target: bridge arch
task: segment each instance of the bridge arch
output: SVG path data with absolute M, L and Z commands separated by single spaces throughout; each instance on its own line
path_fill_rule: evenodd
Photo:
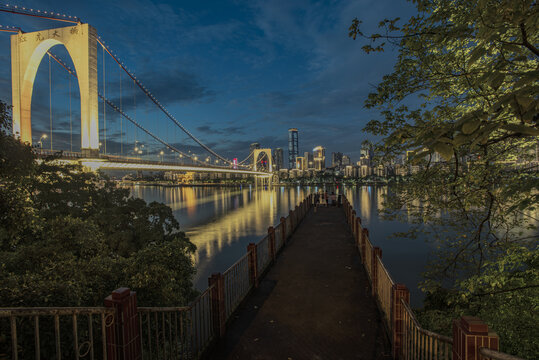
M 14 136 L 26 143 L 32 144 L 31 119 L 31 108 L 34 83 L 39 66 L 43 58 L 49 49 L 57 45 L 64 45 L 73 62 L 77 76 L 80 94 L 81 116 L 81 151 L 84 157 L 98 155 L 99 149 L 97 79 L 97 37 L 95 29 L 87 24 L 79 24 L 74 26 L 46 30 L 28 33 L 21 33 L 11 36 L 13 128 Z
M 273 172 L 273 162 L 271 149 L 268 148 L 264 149 L 255 149 L 253 152 L 253 159 L 254 171 L 266 170 L 269 172 Z M 262 166 L 266 169 L 261 169 Z

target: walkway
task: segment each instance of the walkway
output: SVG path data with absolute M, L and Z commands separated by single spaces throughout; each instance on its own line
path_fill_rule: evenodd
M 208 356 L 212 359 L 331 359 L 391 359 L 391 348 L 385 332 L 374 300 L 371 295 L 367 276 L 362 266 L 343 212 L 342 208 L 319 208 L 316 213 L 310 212 L 300 225 L 259 286 L 239 309 L 234 320 L 228 325 L 226 336 Z

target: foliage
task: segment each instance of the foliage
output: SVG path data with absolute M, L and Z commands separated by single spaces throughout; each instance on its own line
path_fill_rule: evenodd
M 367 38 L 369 43 L 363 47 L 366 52 L 380 52 L 389 46 L 397 47 L 398 58 L 392 73 L 386 75 L 365 103 L 368 108 L 379 108 L 384 119 L 370 121 L 365 130 L 384 139 L 378 146 L 386 160 L 405 154 L 410 166 L 420 170 L 410 179 L 395 186 L 396 191 L 386 199 L 385 215 L 391 218 L 405 216 L 417 223 L 410 233 L 427 232 L 437 252 L 425 274 L 423 288 L 435 301 L 426 303 L 423 318 L 431 328 L 443 323 L 445 318 L 466 313 L 480 316 L 501 336 L 502 349 L 526 357 L 535 358 L 539 352 L 533 338 L 537 331 L 539 273 L 537 260 L 537 205 L 539 198 L 537 152 L 539 129 L 539 30 L 539 11 L 534 0 L 414 0 L 419 13 L 400 26 L 399 19 L 385 19 L 379 23 L 385 33 L 366 35 L 361 31 L 361 22 L 355 19 L 350 28 L 350 36 Z
M 179 229 L 179 224 L 168 207 L 155 202 L 148 204 L 142 200 L 129 197 L 128 190 L 117 188 L 113 182 L 106 181 L 98 174 L 84 171 L 79 165 L 63 165 L 53 157 L 41 161 L 37 160 L 30 146 L 22 144 L 10 135 L 8 108 L 0 101 L 0 306 L 102 306 L 104 298 L 118 287 L 126 286 L 137 292 L 139 305 L 185 305 L 195 294 L 191 281 L 195 271 L 192 260 L 195 247 Z

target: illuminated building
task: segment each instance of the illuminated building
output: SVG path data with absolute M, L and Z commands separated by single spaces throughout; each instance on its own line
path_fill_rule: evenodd
M 332 155 L 332 162 L 331 166 L 334 167 L 341 166 L 342 164 L 343 154 L 339 152 L 333 152 Z
M 299 149 L 298 140 L 298 129 L 296 128 L 291 128 L 287 131 L 289 131 L 288 136 L 288 152 L 289 154 L 288 159 L 288 163 L 289 169 L 294 169 L 296 164 L 296 158 L 298 155 L 298 147 Z
M 302 157 L 298 156 L 297 158 L 296 156 L 296 166 L 295 168 L 299 170 L 304 170 L 304 157 Z
M 283 149 L 281 148 L 276 148 L 274 152 L 274 169 L 278 171 L 279 170 L 283 168 Z
M 325 148 L 321 146 L 318 146 L 313 149 L 314 164 L 314 168 L 317 170 L 321 170 L 325 169 Z

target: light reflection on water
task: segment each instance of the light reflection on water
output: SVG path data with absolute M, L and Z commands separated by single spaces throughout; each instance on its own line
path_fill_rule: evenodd
M 315 189 L 308 187 L 296 187 L 292 188 L 278 187 L 264 189 L 245 186 L 241 188 L 219 187 L 166 187 L 144 186 L 135 185 L 131 189 L 132 194 L 149 202 L 154 201 L 162 202 L 171 207 L 175 217 L 180 223 L 181 228 L 198 248 L 195 257 L 197 272 L 194 280 L 195 286 L 200 290 L 207 288 L 207 279 L 212 273 L 224 271 L 246 253 L 247 245 L 251 242 L 257 242 L 267 235 L 267 230 L 269 226 L 278 224 L 281 216 L 287 216 L 289 211 Z
M 266 236 L 268 226 L 277 224 L 281 216 L 286 216 L 290 210 L 309 193 L 318 191 L 318 187 L 276 187 L 265 189 L 246 186 L 241 188 L 217 187 L 172 187 L 132 186 L 132 194 L 145 200 L 163 202 L 171 207 L 182 228 L 197 247 L 195 258 L 197 273 L 194 280 L 196 286 L 200 291 L 207 287 L 207 279 L 213 272 L 222 272 L 245 254 L 248 242 L 256 242 Z M 424 296 L 417 287 L 434 244 L 425 242 L 424 239 L 398 239 L 391 237 L 392 233 L 407 231 L 409 224 L 396 221 L 382 221 L 377 213 L 382 207 L 383 197 L 389 189 L 383 186 L 360 186 L 355 187 L 326 188 L 328 192 L 345 193 L 361 218 L 363 226 L 369 229 L 371 242 L 382 249 L 383 261 L 395 281 L 406 284 L 411 292 L 411 301 L 413 306 L 420 306 Z

